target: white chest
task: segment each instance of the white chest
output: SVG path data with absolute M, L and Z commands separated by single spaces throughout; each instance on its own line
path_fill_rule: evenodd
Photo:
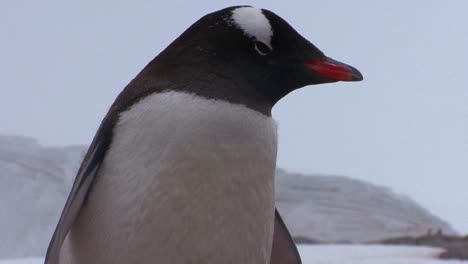
M 73 239 L 79 250 L 96 253 L 88 253 L 90 259 L 100 259 L 100 263 L 143 263 L 154 258 L 166 263 L 267 263 L 270 255 L 272 241 L 274 206 L 274 175 L 277 147 L 276 125 L 272 119 L 243 106 L 215 100 L 210 100 L 184 93 L 168 92 L 147 97 L 122 114 L 115 128 L 113 141 L 100 170 L 98 178 L 89 197 L 89 204 L 81 214 L 76 226 Z

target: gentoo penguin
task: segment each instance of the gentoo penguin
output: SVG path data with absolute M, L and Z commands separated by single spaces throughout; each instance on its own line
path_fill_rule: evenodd
M 272 106 L 291 91 L 307 85 L 341 81 L 362 81 L 362 75 L 352 67 L 326 57 L 320 50 L 300 35 L 284 20 L 270 11 L 247 6 L 236 6 L 208 14 L 191 26 L 142 70 L 119 95 L 102 122 L 79 170 L 48 249 L 45 263 L 93 264 L 146 263 L 184 264 L 188 263 L 259 264 L 301 263 L 297 251 L 283 222 L 275 211 L 274 196 L 274 179 L 277 150 L 276 124 L 271 117 Z

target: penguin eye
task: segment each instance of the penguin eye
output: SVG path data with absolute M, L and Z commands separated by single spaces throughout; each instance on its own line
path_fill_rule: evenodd
M 264 43 L 259 41 L 255 41 L 254 44 L 255 50 L 261 55 L 266 55 L 272 52 L 272 48 L 271 48 L 267 45 Z

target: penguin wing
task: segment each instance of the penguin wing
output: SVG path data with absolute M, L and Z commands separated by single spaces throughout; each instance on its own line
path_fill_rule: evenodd
M 299 253 L 295 244 L 288 230 L 279 213 L 276 208 L 275 213 L 274 230 L 273 243 L 270 264 L 301 264 L 302 262 Z
M 58 264 L 60 250 L 65 239 L 81 208 L 85 203 L 89 191 L 109 144 L 108 140 L 96 140 L 90 147 L 84 159 L 76 177 L 60 218 L 50 242 L 45 259 L 45 264 Z
M 75 179 L 71 190 L 47 250 L 45 260 L 45 264 L 58 264 L 61 247 L 76 218 L 79 214 L 80 209 L 85 206 L 86 200 L 100 166 L 111 143 L 113 129 L 118 120 L 119 114 L 127 109 L 145 95 L 158 91 L 164 90 L 168 87 L 168 83 L 149 82 L 145 79 L 141 80 L 136 77 L 118 96 L 112 105 L 102 122 L 85 156 Z

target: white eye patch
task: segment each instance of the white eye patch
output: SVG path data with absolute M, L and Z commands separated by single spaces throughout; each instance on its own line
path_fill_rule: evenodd
M 273 30 L 267 17 L 263 13 L 261 9 L 252 7 L 240 7 L 233 10 L 231 17 L 233 24 L 243 31 L 245 35 L 263 43 L 272 49 L 271 42 L 273 35 Z

